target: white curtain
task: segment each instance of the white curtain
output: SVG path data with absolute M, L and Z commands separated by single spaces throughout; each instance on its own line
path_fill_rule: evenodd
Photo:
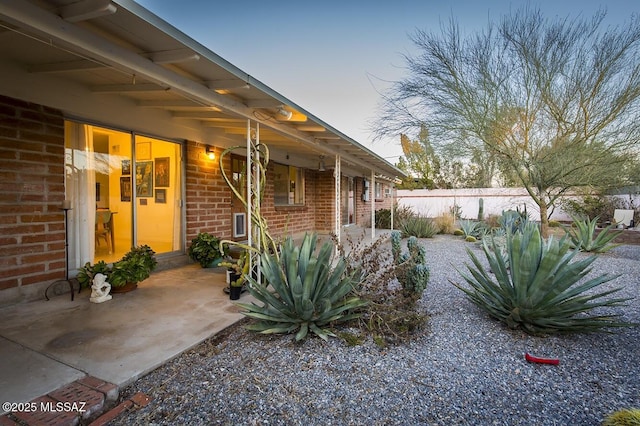
M 65 159 L 66 178 L 65 183 L 66 199 L 71 201 L 71 209 L 68 213 L 69 225 L 69 271 L 71 276 L 75 275 L 76 270 L 88 262 L 93 262 L 95 251 L 95 225 L 96 203 L 96 164 L 93 146 L 93 138 L 92 127 L 88 125 L 67 121 L 65 127 L 66 154 Z

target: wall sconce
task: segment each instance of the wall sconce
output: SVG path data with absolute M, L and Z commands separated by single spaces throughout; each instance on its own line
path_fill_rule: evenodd
M 326 170 L 324 160 L 324 155 L 320 155 L 319 160 L 318 171 L 324 172 Z
M 215 158 L 215 151 L 213 147 L 209 146 L 207 146 L 205 150 L 206 154 L 206 155 L 210 160 L 214 160 Z

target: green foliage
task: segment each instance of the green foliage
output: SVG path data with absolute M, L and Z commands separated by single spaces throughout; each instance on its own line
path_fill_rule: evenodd
M 469 236 L 475 237 L 479 237 L 480 233 L 480 228 L 479 226 L 480 222 L 469 220 L 460 220 L 459 223 L 462 234 L 465 238 Z
M 78 271 L 77 279 L 82 287 L 88 287 L 92 285 L 93 279 L 97 273 L 102 273 L 107 277 L 107 281 L 113 287 L 118 287 L 123 286 L 127 283 L 138 283 L 148 278 L 157 265 L 157 261 L 155 257 L 155 252 L 147 245 L 142 245 L 133 248 L 123 256 L 124 257 L 111 265 L 103 261 L 96 262 L 93 266 L 89 261 L 81 268 Z
M 640 409 L 623 409 L 615 412 L 607 416 L 603 421 L 602 426 L 640 426 Z
M 111 270 L 110 266 L 104 261 L 102 260 L 97 262 L 93 265 L 89 262 L 85 263 L 85 265 L 78 269 L 77 279 L 81 287 L 89 287 L 92 285 L 93 279 L 97 273 L 101 273 L 106 276 L 108 276 Z
M 395 205 L 393 214 L 394 222 L 394 228 L 398 229 L 406 220 L 414 216 L 414 214 L 411 208 L 407 206 L 400 206 Z M 391 209 L 380 209 L 375 212 L 375 224 L 376 228 L 381 229 L 391 229 Z
M 155 252 L 147 245 L 142 245 L 133 248 L 124 255 L 122 259 L 114 263 L 111 269 L 111 272 L 108 277 L 108 282 L 114 287 L 118 287 L 123 286 L 128 283 L 138 283 L 148 278 L 157 265 L 157 261 L 155 257 Z
M 412 236 L 419 238 L 431 238 L 438 233 L 439 229 L 437 225 L 430 218 L 419 216 L 413 216 L 403 221 L 401 228 L 400 228 L 404 237 Z
M 483 221 L 484 215 L 484 202 L 483 198 L 479 198 L 479 205 L 477 221 Z
M 606 227 L 594 238 L 598 221 L 597 215 L 594 219 L 578 220 L 574 217 L 573 227 L 570 228 L 564 227 L 571 240 L 572 248 L 576 248 L 582 251 L 588 252 L 601 253 L 608 251 L 617 246 L 617 244 L 609 244 L 623 231 L 612 231 L 613 224 Z
M 225 267 L 232 271 L 239 278 L 230 281 L 230 285 L 236 287 L 240 287 L 244 285 L 246 281 L 246 275 L 250 273 L 250 269 L 249 252 L 243 250 L 236 261 L 232 262 L 227 260 L 221 262 L 220 265 L 221 267 Z
M 522 232 L 525 227 L 529 225 L 529 218 L 525 207 L 523 211 L 520 211 L 518 208 L 516 211 L 512 210 L 503 211 L 502 216 L 498 219 L 501 228 L 503 228 L 506 232 L 515 233 Z
M 556 228 L 561 227 L 561 223 L 558 221 L 554 220 L 550 220 L 548 224 L 550 228 Z
M 199 263 L 202 267 L 206 267 L 216 260 L 222 259 L 227 254 L 228 250 L 225 244 L 221 246 L 219 238 L 207 232 L 201 232 L 191 241 L 191 245 L 188 250 L 188 254 L 191 259 Z
M 455 229 L 453 233 L 453 235 L 458 236 L 464 236 L 465 234 L 465 232 L 461 229 Z
M 401 236 L 400 232 L 395 231 L 391 233 L 392 253 L 395 265 L 403 266 L 396 271 L 396 275 L 398 280 L 402 286 L 405 297 L 419 299 L 426 287 L 429 279 L 429 269 L 425 261 L 426 251 L 424 246 L 420 245 L 415 237 L 409 237 L 407 244 L 408 252 L 402 252 L 401 245 Z
M 477 238 L 471 235 L 469 235 L 465 237 L 465 241 L 468 242 L 477 242 Z
M 461 272 L 462 277 L 472 287 L 466 288 L 458 284 L 452 283 L 467 295 L 472 302 L 513 329 L 520 328 L 531 334 L 545 334 L 561 332 L 586 332 L 597 331 L 607 327 L 617 327 L 631 325 L 615 321 L 615 315 L 588 315 L 595 308 L 620 306 L 626 299 L 604 299 L 621 288 L 599 292 L 593 290 L 617 276 L 605 275 L 583 280 L 589 272 L 595 256 L 573 261 L 577 251 L 570 251 L 570 244 L 565 237 L 558 241 L 551 238 L 544 242 L 537 227 L 529 226 L 521 233 L 507 233 L 505 255 L 493 244 L 492 250 L 483 240 L 483 250 L 496 280 L 484 267 L 472 251 L 467 250 L 474 266 L 468 265 L 469 274 Z
M 297 332 L 294 338 L 298 341 L 305 338 L 309 331 L 326 340 L 331 336 L 335 336 L 328 328 L 331 324 L 351 320 L 359 315 L 356 310 L 365 306 L 366 302 L 351 294 L 359 280 L 358 272 L 346 273 L 346 261 L 340 257 L 333 268 L 333 244 L 329 241 L 325 242 L 316 254 L 317 234 L 306 234 L 300 247 L 295 246 L 292 239 L 288 238 L 280 248 L 279 258 L 268 252 L 263 252 L 260 257 L 261 270 L 266 283 L 260 283 L 250 276 L 245 277 L 249 280 L 249 291 L 262 305 L 243 303 L 237 304 L 245 310 L 242 314 L 260 321 L 246 328 L 265 334 Z M 267 282 L 273 290 L 267 289 Z
M 585 217 L 591 220 L 593 220 L 598 217 L 605 221 L 612 221 L 613 217 L 614 211 L 618 207 L 615 198 L 610 198 L 598 195 L 587 195 L 579 199 L 567 199 L 563 200 L 562 205 L 563 209 L 573 217 Z

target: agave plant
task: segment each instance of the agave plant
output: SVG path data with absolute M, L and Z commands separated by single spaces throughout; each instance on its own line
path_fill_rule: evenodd
M 465 238 L 471 236 L 476 238 L 480 236 L 479 227 L 479 222 L 474 221 L 470 220 L 460 220 L 459 224 Z
M 596 256 L 573 261 L 578 251 L 572 250 L 566 237 L 556 241 L 552 236 L 545 242 L 541 237 L 538 227 L 524 227 L 524 233 L 507 234 L 505 254 L 494 245 L 491 250 L 486 240 L 483 241 L 483 249 L 496 280 L 484 268 L 472 251 L 467 250 L 474 265 L 467 265 L 470 274 L 460 273 L 471 288 L 466 288 L 456 283 L 452 283 L 465 293 L 473 303 L 485 310 L 493 317 L 505 323 L 512 329 L 520 328 L 531 334 L 549 334 L 559 332 L 583 332 L 596 331 L 606 327 L 617 327 L 631 325 L 614 320 L 617 315 L 588 315 L 595 308 L 620 306 L 626 299 L 604 299 L 622 288 L 616 288 L 600 292 L 589 291 L 617 277 L 607 274 L 583 280 L 590 271 L 590 267 Z
M 563 227 L 571 239 L 571 242 L 574 247 L 582 251 L 588 252 L 603 253 L 619 245 L 617 244 L 609 244 L 623 231 L 612 231 L 613 224 L 605 228 L 594 238 L 596 227 L 599 217 L 593 219 L 579 220 L 572 216 L 575 227 L 570 229 Z
M 367 303 L 356 296 L 349 296 L 358 280 L 357 274 L 345 274 L 346 264 L 341 256 L 333 267 L 333 244 L 329 241 L 323 244 L 316 255 L 317 234 L 306 234 L 300 247 L 295 246 L 292 239 L 288 238 L 281 247 L 279 259 L 270 253 L 263 252 L 260 257 L 261 272 L 266 281 L 262 283 L 247 275 L 249 292 L 264 305 L 241 303 L 237 304 L 245 310 L 242 314 L 260 321 L 246 328 L 266 334 L 297 332 L 294 339 L 303 340 L 310 331 L 326 340 L 331 336 L 335 336 L 326 326 L 355 318 L 360 314 L 353 312 Z M 273 289 L 266 289 L 269 284 Z

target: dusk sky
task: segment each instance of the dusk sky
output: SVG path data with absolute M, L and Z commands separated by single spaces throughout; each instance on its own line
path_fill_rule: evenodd
M 439 31 L 440 24 L 453 17 L 466 32 L 474 32 L 486 27 L 488 20 L 498 20 L 501 15 L 525 5 L 526 1 L 492 0 L 402 0 L 375 2 L 342 0 L 306 1 L 229 1 L 221 2 L 206 0 L 135 0 L 140 4 L 228 61 L 363 145 L 395 164 L 401 152 L 399 138 L 371 143 L 370 122 L 375 119 L 381 92 L 389 86 L 389 81 L 401 79 L 405 74 L 403 54 L 416 52 L 408 36 L 417 29 Z M 640 11 L 640 2 L 636 0 L 532 0 L 528 5 L 540 8 L 548 18 L 584 16 L 589 19 L 600 7 L 607 11 L 606 23 L 612 25 L 623 24 Z

